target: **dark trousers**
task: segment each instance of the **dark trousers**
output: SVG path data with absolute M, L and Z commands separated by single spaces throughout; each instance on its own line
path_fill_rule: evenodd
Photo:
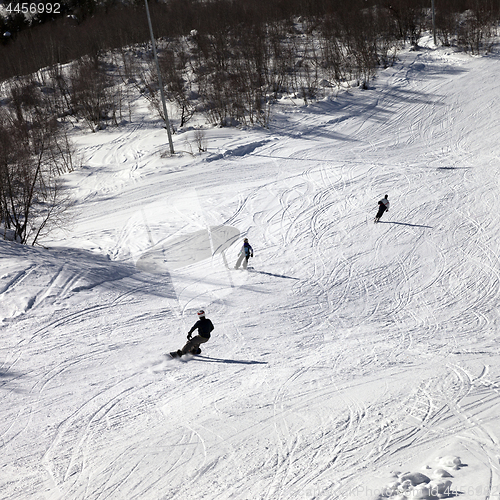
M 210 339 L 197 335 L 190 340 L 188 340 L 188 341 L 182 349 L 182 353 L 183 355 L 190 352 L 194 349 L 197 348 L 203 343 L 207 342 Z
M 383 214 L 387 209 L 383 206 L 380 206 L 378 211 L 375 217 L 375 220 L 379 220 Z

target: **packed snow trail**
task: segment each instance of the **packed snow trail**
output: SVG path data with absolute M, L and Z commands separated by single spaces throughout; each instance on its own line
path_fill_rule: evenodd
M 130 128 L 74 137 L 85 156 L 84 168 L 65 177 L 78 195 L 73 232 L 56 235 L 46 251 L 0 242 L 0 303 L 1 307 L 0 396 L 0 498 L 17 499 L 315 499 L 376 498 L 404 472 L 420 472 L 435 480 L 439 470 L 445 470 L 457 495 L 464 499 L 489 500 L 500 494 L 498 397 L 500 393 L 498 340 L 499 258 L 500 81 L 498 55 L 472 59 L 446 50 L 404 52 L 399 63 L 381 72 L 369 91 L 356 90 L 304 107 L 280 103 L 270 130 L 207 130 L 209 155 L 162 158 L 166 134 L 145 119 Z M 164 354 L 181 347 L 200 307 L 216 325 L 202 356 L 168 361 Z M 255 249 L 251 272 L 232 270 L 244 235 Z M 379 224 L 373 224 L 377 201 L 387 192 L 392 205 Z M 397 498 L 397 487 L 384 498 Z

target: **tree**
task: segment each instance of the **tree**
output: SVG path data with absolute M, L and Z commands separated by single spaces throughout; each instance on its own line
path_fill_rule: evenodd
M 33 82 L 27 81 L 18 83 L 11 89 L 11 105 L 0 109 L 0 216 L 4 229 L 13 231 L 13 238 L 18 242 L 35 244 L 38 240 L 54 223 L 58 223 L 69 204 L 69 198 L 64 196 L 60 179 L 61 174 L 72 169 L 72 148 L 60 125 L 56 119 L 47 114 L 40 96 L 33 89 Z
M 93 132 L 102 128 L 102 122 L 108 119 L 114 115 L 117 104 L 117 96 L 113 89 L 111 78 L 107 74 L 97 55 L 95 58 L 85 57 L 74 63 L 70 77 L 71 85 L 71 101 L 73 106 L 73 110 L 82 116 Z

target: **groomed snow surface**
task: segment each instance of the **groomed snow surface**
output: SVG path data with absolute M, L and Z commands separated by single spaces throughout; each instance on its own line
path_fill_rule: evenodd
M 0 498 L 9 500 L 326 499 L 435 499 L 449 496 L 465 500 L 500 499 L 500 338 L 500 56 L 475 58 L 431 47 L 402 54 L 398 64 L 381 72 L 368 91 L 357 89 L 308 105 L 287 98 L 276 106 L 270 129 L 205 129 L 208 153 L 188 155 L 194 129 L 174 135 L 176 155 L 170 159 L 165 131 L 140 99 L 134 103 L 133 124 L 94 133 L 76 132 L 74 138 L 84 166 L 64 178 L 75 198 L 71 231 L 60 230 L 36 249 L 0 240 Z M 201 307 L 216 327 L 201 356 L 170 360 L 164 354 L 182 347 Z M 244 236 L 256 251 L 249 271 L 232 270 Z M 388 193 L 392 208 L 374 225 L 377 201 Z

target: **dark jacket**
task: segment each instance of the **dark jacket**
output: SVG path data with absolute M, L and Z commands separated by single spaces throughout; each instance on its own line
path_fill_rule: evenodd
M 253 249 L 249 243 L 247 242 L 245 242 L 241 250 L 243 252 L 247 258 L 249 257 L 253 257 Z
M 189 333 L 190 335 L 194 330 L 198 329 L 198 335 L 204 338 L 210 338 L 210 333 L 214 328 L 214 327 L 210 319 L 206 318 L 200 318 L 190 330 Z

